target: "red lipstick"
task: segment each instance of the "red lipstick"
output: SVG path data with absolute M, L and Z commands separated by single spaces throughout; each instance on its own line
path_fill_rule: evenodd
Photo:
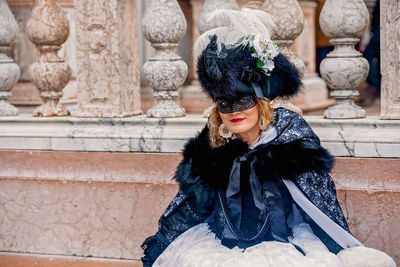
M 244 120 L 244 118 L 235 118 L 231 120 L 231 122 L 236 123 L 240 122 Z

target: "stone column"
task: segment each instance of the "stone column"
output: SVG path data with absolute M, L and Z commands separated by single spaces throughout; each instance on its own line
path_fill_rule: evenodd
M 315 19 L 316 15 L 315 13 L 317 5 L 316 0 L 298 0 L 300 6 L 304 15 L 304 28 L 302 32 L 295 41 L 291 49 L 303 62 L 305 66 L 304 75 L 311 75 L 315 74 L 316 68 L 316 55 L 315 48 L 316 50 L 315 37 Z
M 191 54 L 190 60 L 187 62 L 189 66 L 189 72 L 188 77 L 185 83 L 185 86 L 181 88 L 179 96 L 179 104 L 185 109 L 187 113 L 203 113 L 206 108 L 210 106 L 212 102 L 202 91 L 198 80 L 197 73 L 197 58 L 193 57 L 192 48 L 195 42 L 200 35 L 198 28 L 198 20 L 201 13 L 202 8 L 204 4 L 204 0 L 191 0 L 187 2 L 190 3 L 191 11 L 186 13 L 183 7 L 182 9 L 188 22 L 188 31 L 186 35 L 190 34 L 190 40 L 189 47 L 184 47 L 187 52 Z M 182 54 L 182 47 L 178 51 L 181 56 Z M 184 0 L 179 1 L 182 8 L 182 3 L 186 1 Z M 186 14 L 189 13 L 190 17 Z M 182 44 L 180 42 L 180 47 Z
M 176 0 L 150 0 L 146 2 L 146 10 L 142 20 L 142 28 L 145 38 L 152 43 L 152 45 L 156 50 L 156 54 L 149 58 L 149 61 L 144 64 L 143 69 L 146 80 L 154 91 L 153 95 L 158 100 L 157 105 L 148 110 L 147 115 L 150 117 L 178 117 L 185 116 L 185 110 L 172 100 L 178 97 L 178 90 L 185 81 L 188 71 L 187 65 L 174 51 L 179 41 L 184 36 L 187 26 L 185 18 Z
M 76 0 L 75 4 L 76 16 L 77 81 L 78 95 L 78 110 L 75 116 L 86 117 L 122 117 L 140 114 L 140 92 L 139 59 L 136 16 L 136 1 L 106 0 Z
M 262 9 L 270 14 L 271 14 L 276 26 L 272 31 L 271 36 L 272 40 L 279 46 L 280 52 L 284 55 L 295 65 L 302 75 L 304 75 L 305 67 L 304 62 L 300 59 L 291 51 L 291 47 L 293 44 L 295 39 L 302 33 L 304 25 L 304 16 L 301 8 L 297 0 L 265 0 Z M 285 98 L 278 97 L 271 102 L 274 107 L 282 106 L 287 107 L 300 113 L 302 113 L 300 109 L 292 104 Z
M 71 69 L 58 54 L 62 44 L 65 42 L 69 34 L 69 24 L 60 6 L 58 5 L 56 0 L 37 0 L 27 23 L 27 34 L 31 41 L 36 45 L 39 52 L 39 61 L 30 66 L 30 70 L 32 82 L 38 89 L 41 97 L 45 103 L 41 105 L 34 110 L 34 116 L 64 116 L 70 113 L 59 101 L 62 95 L 62 90 L 67 84 L 70 79 L 71 73 Z
M 382 75 L 381 84 L 381 119 L 400 119 L 400 67 L 399 69 L 400 61 L 400 20 L 398 19 L 400 16 L 400 5 L 398 0 L 381 0 L 380 12 L 381 34 L 381 71 Z
M 298 69 L 304 75 L 305 67 L 304 62 L 295 55 L 290 49 L 293 44 L 295 39 L 302 33 L 304 26 L 304 15 L 300 6 L 297 0 L 266 0 L 263 6 L 263 10 L 271 14 L 276 25 L 276 28 L 272 30 L 271 37 L 274 42 L 278 45 L 281 53 L 288 57 L 288 58 Z
M 359 95 L 357 89 L 365 80 L 368 74 L 369 68 L 367 60 L 363 58 L 361 53 L 355 50 L 354 45 L 358 43 L 362 35 L 367 28 L 369 19 L 369 13 L 363 0 L 327 0 L 321 12 L 319 20 L 322 31 L 330 38 L 331 43 L 335 46 L 334 51 L 330 52 L 322 62 L 320 68 L 322 77 L 332 89 L 331 94 L 336 100 L 336 104 L 325 111 L 324 118 L 363 118 L 366 114 L 365 110 L 354 104 L 354 97 Z
M 319 109 L 324 109 L 336 102 L 332 99 L 328 99 L 328 90 L 324 81 L 316 72 L 316 12 L 318 0 L 298 0 L 305 18 L 304 29 L 300 36 L 295 41 L 291 49 L 305 64 L 305 68 L 303 84 L 304 86 L 303 90 L 292 99 L 292 102 L 304 111 L 309 111 Z
M 18 80 L 20 74 L 20 70 L 17 64 L 7 55 L 11 50 L 11 45 L 15 38 L 18 31 L 18 26 L 5 0 L 0 0 L 0 69 L 0 116 L 9 116 L 18 115 L 18 110 L 12 105 L 8 102 L 8 98 L 11 94 L 10 90 L 15 84 Z
M 32 64 L 38 61 L 39 54 L 34 44 L 29 40 L 26 29 L 27 22 L 36 0 L 6 0 L 11 11 L 18 24 L 19 31 L 12 46 L 12 54 L 15 62 L 20 68 L 20 76 L 17 82 L 11 90 L 12 94 L 8 101 L 15 105 L 18 109 L 20 113 L 32 113 L 35 107 L 43 103 L 39 91 L 36 86 L 32 84 L 29 68 Z M 75 108 L 77 99 L 76 94 L 76 88 L 75 31 L 74 23 L 75 19 L 73 7 L 73 0 L 57 0 L 61 7 L 69 22 L 70 29 L 67 41 L 63 44 L 61 50 L 57 53 L 62 56 L 71 68 L 71 78 L 69 82 L 63 89 L 63 95 L 59 102 L 65 105 L 70 112 Z

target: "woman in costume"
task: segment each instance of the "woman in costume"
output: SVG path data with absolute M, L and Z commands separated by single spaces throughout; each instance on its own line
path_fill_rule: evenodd
M 377 262 L 381 266 L 395 266 L 393 260 L 382 252 L 364 247 L 351 235 L 336 196 L 334 183 L 329 174 L 333 164 L 333 158 L 320 144 L 319 139 L 301 116 L 287 108 L 271 106 L 271 101 L 279 97 L 288 97 L 297 93 L 301 85 L 301 79 L 297 70 L 279 51 L 277 46 L 270 40 L 269 29 L 272 23 L 268 14 L 262 11 L 245 9 L 241 11 L 221 10 L 210 15 L 211 20 L 223 21 L 225 26 L 208 31 L 199 37 L 195 46 L 198 57 L 198 77 L 203 89 L 215 103 L 206 127 L 194 138 L 187 143 L 183 152 L 183 159 L 176 171 L 175 178 L 181 189 L 160 218 L 158 232 L 145 240 L 142 246 L 144 253 L 142 260 L 144 266 L 330 266 L 363 266 L 363 262 Z

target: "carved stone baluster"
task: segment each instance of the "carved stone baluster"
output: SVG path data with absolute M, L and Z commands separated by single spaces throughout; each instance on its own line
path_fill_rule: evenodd
M 303 83 L 303 89 L 301 92 L 291 99 L 292 103 L 299 106 L 303 111 L 309 111 L 323 108 L 324 109 L 336 102 L 328 97 L 328 90 L 325 82 L 316 72 L 316 13 L 319 0 L 298 0 L 304 14 L 304 30 L 295 41 L 291 49 L 304 63 L 305 67 Z
M 144 76 L 146 80 L 154 90 L 153 96 L 158 100 L 157 105 L 148 110 L 147 115 L 150 117 L 178 117 L 185 116 L 185 110 L 172 100 L 178 96 L 178 88 L 181 87 L 186 78 L 188 71 L 187 65 L 174 51 L 178 43 L 183 37 L 186 31 L 187 26 L 185 18 L 176 0 L 150 0 L 145 2 L 147 6 L 142 21 L 142 28 L 145 38 L 150 41 L 152 45 L 156 50 L 156 54 L 148 59 L 150 60 L 144 64 L 143 68 Z
M 8 98 L 11 94 L 10 90 L 15 84 L 18 80 L 20 74 L 20 70 L 17 64 L 16 65 L 12 59 L 6 55 L 11 49 L 11 45 L 15 39 L 16 35 L 18 31 L 18 26 L 5 0 L 0 0 L 0 69 L 0 116 L 9 116 L 18 115 L 18 110 L 12 105 L 8 102 Z
M 71 74 L 71 69 L 62 57 L 58 56 L 58 52 L 61 48 L 61 45 L 67 40 L 69 33 L 69 24 L 60 6 L 58 5 L 56 0 L 37 0 L 27 23 L 27 33 L 29 38 L 37 47 L 40 53 L 38 61 L 30 66 L 30 70 L 33 84 L 39 89 L 41 98 L 46 102 L 34 110 L 34 116 L 67 116 L 69 112 L 59 101 L 62 95 L 62 91 L 69 81 Z
M 327 0 L 321 12 L 319 20 L 322 31 L 330 38 L 331 43 L 335 46 L 334 51 L 330 52 L 322 62 L 320 68 L 321 76 L 332 90 L 330 94 L 336 99 L 336 104 L 325 111 L 324 118 L 363 118 L 366 114 L 365 110 L 354 104 L 354 97 L 359 96 L 358 88 L 365 80 L 368 74 L 369 68 L 368 61 L 362 57 L 361 53 L 355 50 L 354 45 L 358 43 L 362 35 L 367 28 L 369 17 L 369 13 L 363 0 Z
M 304 74 L 305 68 L 304 62 L 295 55 L 290 49 L 296 38 L 302 33 L 304 26 L 304 14 L 297 0 L 265 0 L 264 4 L 262 9 L 272 15 L 276 27 L 272 31 L 271 36 L 272 40 L 279 46 L 280 52 L 284 55 L 295 65 L 302 75 Z M 273 106 L 283 106 L 301 113 L 300 109 L 292 104 L 285 98 L 277 97 L 272 103 Z
M 205 32 L 214 28 L 223 26 L 223 22 L 221 21 L 208 21 L 207 17 L 208 13 L 214 11 L 217 7 L 218 9 L 235 10 L 239 10 L 239 6 L 237 4 L 235 0 L 205 0 L 205 2 L 202 8 L 202 10 L 199 17 L 198 24 L 198 29 L 200 33 L 201 34 Z M 203 117 L 209 117 L 211 111 L 214 106 L 213 105 L 209 107 L 203 112 Z
M 271 37 L 274 42 L 278 45 L 281 53 L 288 57 L 288 58 L 298 69 L 303 75 L 305 70 L 304 62 L 295 55 L 290 49 L 296 38 L 300 35 L 303 30 L 304 24 L 304 16 L 301 8 L 297 0 L 266 0 L 263 6 L 263 10 L 267 12 L 272 16 L 276 26 L 272 31 Z

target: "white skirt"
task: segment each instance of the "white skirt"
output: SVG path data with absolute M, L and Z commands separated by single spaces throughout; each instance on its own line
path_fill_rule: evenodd
M 172 242 L 157 259 L 153 266 L 205 267 L 223 266 L 236 267 L 262 267 L 276 266 L 281 267 L 289 266 L 292 267 L 342 267 L 341 260 L 334 254 L 329 252 L 327 248 L 321 242 L 317 244 L 306 237 L 302 240 L 297 239 L 294 243 L 297 245 L 304 244 L 299 247 L 305 248 L 306 257 L 291 244 L 274 241 L 267 241 L 245 249 L 241 249 L 237 247 L 230 249 L 221 244 L 221 242 L 210 229 L 207 224 L 203 223 L 189 229 Z

